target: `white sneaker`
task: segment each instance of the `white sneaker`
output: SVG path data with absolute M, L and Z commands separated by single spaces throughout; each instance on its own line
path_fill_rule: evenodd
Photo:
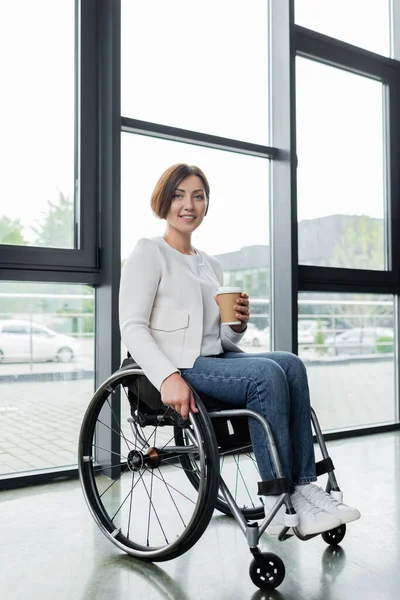
M 299 492 L 310 502 L 317 507 L 339 519 L 341 524 L 349 523 L 358 519 L 362 516 L 358 510 L 358 509 L 351 507 L 336 500 L 328 493 L 321 488 L 313 484 L 309 484 L 300 487 Z
M 339 527 L 341 524 L 341 520 L 337 517 L 327 512 L 308 501 L 299 491 L 295 491 L 291 496 L 292 503 L 299 517 L 299 532 L 303 535 L 315 535 Z

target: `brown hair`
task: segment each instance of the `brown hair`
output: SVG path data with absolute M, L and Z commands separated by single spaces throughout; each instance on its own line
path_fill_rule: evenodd
M 191 175 L 198 176 L 202 181 L 204 186 L 206 197 L 206 209 L 205 214 L 207 214 L 209 201 L 210 188 L 206 177 L 202 171 L 197 166 L 180 163 L 171 166 L 161 175 L 153 191 L 151 198 L 151 207 L 155 215 L 161 219 L 165 219 L 169 211 L 172 201 L 174 192 L 182 180 Z

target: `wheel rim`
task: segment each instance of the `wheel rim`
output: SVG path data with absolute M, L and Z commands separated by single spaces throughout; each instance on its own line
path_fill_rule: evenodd
M 253 582 L 261 589 L 274 589 L 281 584 L 285 577 L 285 567 L 283 561 L 276 555 L 272 553 L 262 553 L 262 564 L 259 566 L 254 558 L 250 566 L 250 576 Z
M 84 492 L 90 511 L 102 531 L 113 543 L 126 552 L 135 556 L 157 559 L 177 549 L 191 534 L 198 520 L 204 517 L 204 508 L 212 482 L 209 465 L 213 462 L 208 455 L 210 451 L 202 441 L 202 432 L 195 418 L 191 421 L 187 436 L 191 443 L 185 451 L 198 470 L 199 490 L 195 490 L 186 477 L 176 450 L 176 438 L 173 425 L 168 422 L 168 413 L 155 425 L 140 425 L 134 413 L 131 417 L 127 389 L 117 383 L 104 384 L 96 394 L 82 424 L 79 455 L 80 476 Z M 113 450 L 107 450 L 102 442 L 105 432 L 111 432 L 114 439 Z M 120 391 L 121 419 L 117 417 L 116 391 Z M 108 422 L 103 416 L 108 414 Z M 112 458 L 115 466 L 110 466 Z

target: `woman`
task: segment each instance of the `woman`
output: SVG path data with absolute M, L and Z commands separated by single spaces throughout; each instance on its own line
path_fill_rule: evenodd
M 194 397 L 188 383 L 198 392 L 239 407 L 245 406 L 263 415 L 270 423 L 276 442 L 284 473 L 292 491 L 292 502 L 299 515 L 299 530 L 304 535 L 320 533 L 359 518 L 359 511 L 336 501 L 322 489 L 312 484 L 316 480 L 308 385 L 305 367 L 297 356 L 286 352 L 246 354 L 237 345 L 245 332 L 249 318 L 249 298 L 244 292 L 237 299 L 235 307 L 238 324 L 221 326 L 218 307 L 215 298 L 217 289 L 223 282 L 222 268 L 217 260 L 192 246 L 192 234 L 201 224 L 208 210 L 210 190 L 205 174 L 197 167 L 179 163 L 165 170 L 152 193 L 151 206 L 156 217 L 167 220 L 164 236 L 140 240 L 126 261 L 122 270 L 120 290 L 120 328 L 123 342 L 148 378 L 161 393 L 162 402 L 188 419 L 189 411 L 197 412 Z M 250 418 L 249 424 L 253 448 L 262 479 L 266 481 L 276 478 L 265 436 L 260 424 Z M 283 505 L 268 528 L 269 533 L 279 533 L 285 521 Z M 276 496 L 265 496 L 266 510 L 275 504 Z

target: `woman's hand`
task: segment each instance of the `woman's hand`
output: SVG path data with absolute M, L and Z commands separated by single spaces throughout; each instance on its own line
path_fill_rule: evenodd
M 162 402 L 167 406 L 172 408 L 182 416 L 186 421 L 189 417 L 189 412 L 197 413 L 198 412 L 192 391 L 186 383 L 179 373 L 173 373 L 162 382 L 160 390 Z
M 234 307 L 236 311 L 236 318 L 241 321 L 241 325 L 230 325 L 231 329 L 237 333 L 242 333 L 246 329 L 248 320 L 250 316 L 249 307 L 249 296 L 245 293 L 241 293 L 240 297 L 236 299 L 236 303 Z

